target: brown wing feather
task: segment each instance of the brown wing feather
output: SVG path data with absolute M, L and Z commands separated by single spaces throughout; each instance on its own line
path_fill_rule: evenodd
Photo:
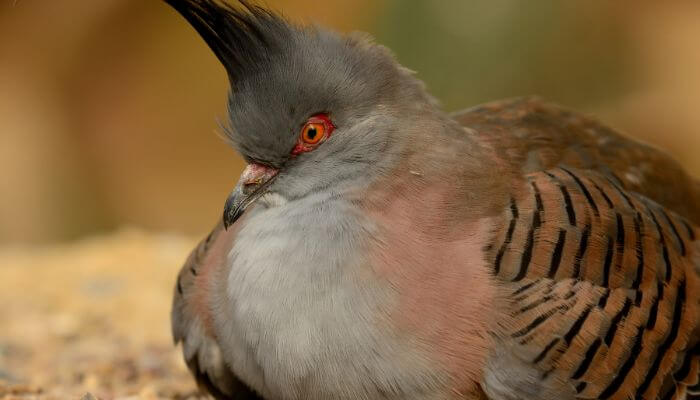
M 551 169 L 564 164 L 574 168 L 595 170 L 616 178 L 627 190 L 639 193 L 700 225 L 700 183 L 688 175 L 679 164 L 666 154 L 656 149 L 625 137 L 592 119 L 559 107 L 545 103 L 536 98 L 522 98 L 491 103 L 461 112 L 453 116 L 463 125 L 478 131 L 485 141 L 490 142 L 492 147 L 517 170 L 524 174 Z
M 507 325 L 513 327 L 505 336 L 504 342 L 514 354 L 542 372 L 542 385 L 561 385 L 563 391 L 574 390 L 576 397 L 622 399 L 631 397 L 648 399 L 678 397 L 697 382 L 700 309 L 696 294 L 699 289 L 700 245 L 694 224 L 639 194 L 624 189 L 615 180 L 600 173 L 570 168 L 558 168 L 527 175 L 526 191 L 514 197 L 511 205 L 504 214 L 504 224 L 489 252 L 494 273 L 511 292 L 513 308 Z

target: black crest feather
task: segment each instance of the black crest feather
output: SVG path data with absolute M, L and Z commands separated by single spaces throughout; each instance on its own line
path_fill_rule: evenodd
M 205 41 L 225 67 L 233 86 L 240 77 L 264 68 L 265 61 L 281 52 L 283 44 L 290 34 L 291 27 L 283 18 L 270 11 L 243 0 L 238 0 L 239 8 L 226 3 L 212 0 L 164 0 L 183 16 L 195 29 Z

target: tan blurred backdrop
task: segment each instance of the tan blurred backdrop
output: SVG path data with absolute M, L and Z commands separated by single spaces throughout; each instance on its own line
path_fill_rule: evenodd
M 151 229 L 199 234 L 208 229 L 221 214 L 223 201 L 242 169 L 242 161 L 217 135 L 217 118 L 225 117 L 226 76 L 216 60 L 184 20 L 159 1 L 129 0 L 18 0 L 1 0 L 0 5 L 0 243 L 62 241 L 128 225 Z M 696 175 L 700 176 L 700 2 L 618 2 L 579 0 L 553 3 L 506 0 L 324 0 L 270 0 L 266 3 L 293 19 L 318 23 L 344 31 L 366 30 L 395 51 L 399 60 L 418 74 L 449 111 L 503 97 L 536 94 L 595 115 L 624 132 L 660 146 L 673 154 Z

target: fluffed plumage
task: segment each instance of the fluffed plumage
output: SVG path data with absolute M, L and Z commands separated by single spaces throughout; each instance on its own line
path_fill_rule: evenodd
M 321 28 L 296 27 L 273 13 L 244 2 L 238 8 L 208 0 L 166 0 L 195 27 L 225 66 L 231 81 L 229 140 L 251 164 L 227 202 L 224 220 L 195 248 L 178 276 L 172 312 L 173 335 L 197 381 L 217 398 L 250 399 L 674 399 L 693 398 L 700 390 L 700 308 L 697 295 L 700 282 L 700 184 L 664 153 L 626 138 L 588 118 L 532 98 L 496 102 L 450 115 L 443 112 L 410 72 L 398 65 L 386 49 L 360 36 L 341 36 Z

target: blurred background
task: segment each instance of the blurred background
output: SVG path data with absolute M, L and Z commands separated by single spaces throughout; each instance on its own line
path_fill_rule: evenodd
M 225 118 L 226 75 L 214 56 L 184 20 L 160 1 L 126 0 L 0 0 L 0 397 L 50 395 L 62 399 L 89 391 L 103 398 L 189 398 L 197 392 L 169 338 L 169 303 L 176 272 L 194 243 L 221 217 L 224 200 L 243 168 L 242 160 L 219 138 L 217 120 Z M 534 94 L 595 116 L 626 134 L 656 145 L 671 153 L 696 176 L 700 176 L 700 4 L 697 0 L 620 2 L 581 0 L 542 3 L 510 0 L 267 0 L 267 4 L 294 20 L 326 25 L 341 31 L 366 30 L 394 51 L 399 61 L 416 72 L 450 111 L 501 98 Z
M 193 30 L 162 2 L 134 0 L 62 0 L 58 2 L 30 0 L 0 1 L 0 238 L 0 242 L 51 242 L 68 240 L 129 225 L 148 229 L 203 234 L 221 214 L 223 202 L 242 168 L 241 159 L 217 136 L 217 118 L 224 118 L 227 81 L 223 69 Z M 619 130 L 667 149 L 696 175 L 700 175 L 700 46 L 700 1 L 642 1 L 629 4 L 605 1 L 529 2 L 506 0 L 465 1 L 461 0 L 267 0 L 267 4 L 295 20 L 326 25 L 342 31 L 365 30 L 392 49 L 403 64 L 416 71 L 447 109 L 453 110 L 504 97 L 535 94 L 597 116 Z

